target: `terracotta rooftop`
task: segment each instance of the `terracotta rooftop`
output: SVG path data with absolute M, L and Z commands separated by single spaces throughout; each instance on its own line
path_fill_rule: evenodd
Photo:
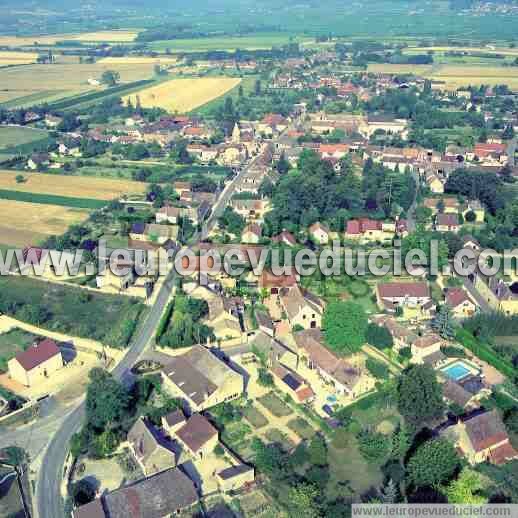
M 493 411 L 480 414 L 465 421 L 466 432 L 470 440 L 475 451 L 479 452 L 496 445 L 501 442 L 505 441 L 509 439 L 507 432 L 501 419 L 496 411 Z
M 440 226 L 444 226 L 453 227 L 459 226 L 459 219 L 457 214 L 443 213 L 441 213 L 437 215 L 436 220 L 436 225 Z
M 213 438 L 218 435 L 218 431 L 206 418 L 199 414 L 193 414 L 187 421 L 185 425 L 180 428 L 176 433 L 177 437 L 194 453 L 198 452 L 205 444 Z
M 424 336 L 420 337 L 414 341 L 413 345 L 418 348 L 423 349 L 425 349 L 429 347 L 438 343 L 442 343 L 442 339 L 439 335 L 435 334 L 429 334 Z
M 190 507 L 198 501 L 198 496 L 193 483 L 181 470 L 176 468 L 162 472 L 152 477 L 141 480 L 132 485 L 121 488 L 109 494 L 104 497 L 107 514 L 110 518 L 161 518 Z
M 53 357 L 60 354 L 60 350 L 55 341 L 48 338 L 40 342 L 31 346 L 25 351 L 17 354 L 15 358 L 26 371 L 30 371 Z
M 93 501 L 74 510 L 73 513 L 73 518 L 107 518 L 103 508 L 101 499 L 97 499 Z
M 490 458 L 491 462 L 497 465 L 501 465 L 513 459 L 518 458 L 518 453 L 511 444 L 508 442 L 495 449 L 490 452 Z
M 446 293 L 446 302 L 452 309 L 466 302 L 472 302 L 472 300 L 464 289 L 458 287 L 454 288 L 449 288 Z
M 381 283 L 376 286 L 380 297 L 385 298 L 403 298 L 407 297 L 426 298 L 430 297 L 430 293 L 428 285 L 424 282 L 393 282 L 389 283 Z

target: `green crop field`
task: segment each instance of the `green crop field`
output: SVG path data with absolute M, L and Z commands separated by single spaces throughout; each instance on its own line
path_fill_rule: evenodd
M 163 52 L 169 49 L 173 52 L 195 52 L 218 51 L 235 51 L 236 49 L 245 50 L 269 49 L 275 46 L 281 46 L 287 44 L 291 41 L 296 41 L 301 42 L 308 41 L 312 41 L 312 38 L 305 38 L 287 33 L 262 33 L 258 34 L 236 37 L 218 37 L 168 40 L 151 42 L 150 46 L 153 50 Z
M 106 201 L 86 198 L 76 198 L 46 194 L 42 194 L 19 191 L 0 190 L 0 199 L 39 204 L 52 205 L 64 207 L 68 207 L 82 209 L 98 209 L 104 207 L 107 203 Z
M 33 149 L 37 149 L 40 144 L 46 143 L 49 137 L 48 131 L 24 127 L 8 126 L 0 127 L 0 162 L 8 160 L 20 153 L 31 153 Z
M 49 135 L 47 131 L 25 127 L 11 126 L 0 127 L 0 154 L 3 149 L 12 148 L 44 139 Z

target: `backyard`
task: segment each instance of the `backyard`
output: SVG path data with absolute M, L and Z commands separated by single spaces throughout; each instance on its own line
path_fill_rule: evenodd
M 3 373 L 7 371 L 7 362 L 14 357 L 17 353 L 25 350 L 37 340 L 38 336 L 20 329 L 15 328 L 5 333 L 0 334 L 0 373 Z
M 0 311 L 8 315 L 33 325 L 75 336 L 94 339 L 118 348 L 123 348 L 127 346 L 132 337 L 143 307 L 136 299 L 92 293 L 81 289 L 52 284 L 29 278 L 10 276 L 10 278 L 0 277 Z

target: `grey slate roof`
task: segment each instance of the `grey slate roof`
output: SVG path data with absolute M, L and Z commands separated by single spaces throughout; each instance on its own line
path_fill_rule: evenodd
M 198 501 L 198 496 L 193 483 L 181 470 L 175 468 L 140 481 L 130 486 L 124 487 L 106 495 L 105 503 L 109 518 L 163 518 L 180 510 L 188 508 Z

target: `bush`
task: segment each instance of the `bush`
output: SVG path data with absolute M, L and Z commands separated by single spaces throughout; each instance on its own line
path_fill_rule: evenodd
M 389 330 L 386 328 L 373 323 L 371 323 L 367 328 L 366 335 L 366 339 L 369 344 L 379 349 L 385 349 L 393 347 L 393 338 Z
M 443 346 L 445 347 L 441 347 L 441 350 L 445 356 L 449 357 L 458 358 L 462 358 L 466 357 L 466 354 L 463 348 L 452 346 Z
M 222 457 L 225 455 L 225 451 L 223 447 L 218 443 L 215 447 L 213 453 L 218 457 Z
M 358 434 L 358 439 L 360 452 L 367 462 L 372 463 L 377 462 L 385 458 L 390 453 L 390 442 L 388 438 L 381 433 L 364 430 Z
M 272 374 L 268 372 L 265 368 L 260 368 L 258 372 L 258 381 L 259 385 L 266 387 L 272 387 L 274 384 L 274 380 Z
M 80 506 L 85 505 L 91 502 L 95 499 L 96 495 L 96 489 L 88 480 L 84 479 L 77 482 L 73 485 L 72 492 L 73 499 L 76 506 Z
M 409 347 L 405 347 L 399 350 L 399 357 L 404 361 L 411 359 L 412 355 L 411 348 Z
M 484 345 L 465 329 L 459 329 L 456 334 L 456 339 L 465 347 L 475 354 L 479 358 L 488 363 L 505 375 L 512 378 L 515 374 L 515 370 L 512 364 L 497 356 L 492 349 L 485 345 Z
M 383 363 L 372 358 L 367 358 L 366 363 L 366 367 L 370 374 L 377 379 L 384 380 L 388 379 L 390 377 L 390 373 L 389 369 L 386 364 Z

